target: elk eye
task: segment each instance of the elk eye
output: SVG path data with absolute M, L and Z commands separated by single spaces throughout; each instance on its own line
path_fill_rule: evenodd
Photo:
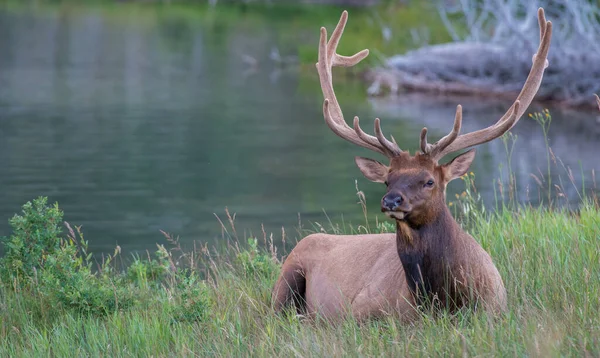
M 434 181 L 430 179 L 430 180 L 426 182 L 425 186 L 430 187 L 432 187 L 434 185 Z

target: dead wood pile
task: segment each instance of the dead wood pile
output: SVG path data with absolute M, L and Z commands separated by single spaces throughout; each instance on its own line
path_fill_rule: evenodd
M 513 0 L 454 0 L 455 5 L 441 4 L 437 7 L 442 19 L 455 42 L 429 46 L 388 58 L 383 66 L 369 72 L 366 77 L 372 84 L 369 91 L 373 96 L 388 91 L 395 92 L 407 90 L 514 98 L 516 92 L 520 90 L 529 71 L 538 40 L 536 10 L 543 3 L 547 18 L 553 22 L 553 39 L 549 56 L 549 64 L 537 99 L 554 101 L 569 106 L 594 106 L 593 93 L 600 93 L 600 12 L 595 1 L 578 0 L 530 1 L 525 2 Z M 467 36 L 459 36 L 448 17 L 456 18 L 458 12 L 462 18 L 462 26 L 470 30 Z

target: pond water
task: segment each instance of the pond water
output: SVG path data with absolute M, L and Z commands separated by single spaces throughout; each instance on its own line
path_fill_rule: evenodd
M 81 225 L 93 252 L 111 252 L 117 243 L 126 252 L 154 249 L 156 243 L 166 243 L 159 229 L 179 236 L 185 247 L 196 241 L 217 244 L 222 230 L 215 213 L 225 221 L 224 208 L 235 214 L 238 236 L 261 235 L 261 225 L 278 240 L 282 226 L 292 241 L 298 238 L 298 225 L 311 229 L 313 222 L 364 222 L 356 194 L 356 182 L 366 195 L 371 221 L 378 215 L 378 202 L 385 188 L 364 179 L 354 165 L 354 155 L 375 156 L 336 137 L 324 124 L 321 111 L 322 97 L 313 66 L 279 66 L 268 58 L 274 46 L 284 51 L 294 48 L 289 39 L 316 46 L 319 25 L 286 31 L 287 22 L 237 14 L 232 20 L 208 14 L 189 19 L 184 12 L 164 12 L 136 7 L 110 10 L 93 8 L 0 9 L 0 236 L 11 233 L 7 221 L 27 201 L 41 195 L 59 203 L 71 225 Z M 374 116 L 382 116 L 384 129 L 411 151 L 416 150 L 420 128 L 428 125 L 432 138 L 444 135 L 450 128 L 458 101 L 465 107 L 464 130 L 474 130 L 493 123 L 510 103 L 409 95 L 388 99 L 368 99 L 363 85 L 337 71 L 336 86 L 345 114 L 358 114 L 366 125 Z M 553 165 L 552 180 L 564 189 L 563 201 L 577 202 L 582 181 L 591 189 L 593 172 L 598 170 L 598 114 L 569 112 L 552 109 L 553 119 L 548 138 L 554 154 L 564 162 Z M 519 199 L 538 203 L 540 195 L 531 173 L 539 176 L 547 171 L 547 153 L 541 127 L 527 117 L 513 131 L 518 137 L 511 161 L 519 186 Z M 506 176 L 507 157 L 502 140 L 480 147 L 473 167 L 478 190 L 493 208 L 495 179 Z M 449 186 L 449 200 L 465 187 L 459 180 Z M 576 186 L 570 184 L 566 169 L 570 166 Z

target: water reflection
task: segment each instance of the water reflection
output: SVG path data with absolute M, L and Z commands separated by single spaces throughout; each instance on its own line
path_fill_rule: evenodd
M 237 230 L 247 229 L 259 234 L 263 223 L 267 231 L 278 232 L 283 225 L 294 239 L 299 213 L 304 223 L 327 220 L 323 208 L 335 220 L 363 222 L 355 193 L 355 178 L 366 195 L 374 217 L 383 188 L 364 180 L 352 162 L 355 155 L 372 155 L 335 137 L 323 123 L 321 109 L 322 100 L 314 70 L 279 69 L 267 59 L 272 46 L 286 47 L 276 33 L 285 31 L 285 24 L 242 18 L 230 23 L 205 17 L 197 21 L 184 21 L 158 12 L 148 15 L 62 8 L 43 12 L 0 11 L 0 188 L 0 235 L 8 234 L 7 220 L 26 201 L 43 194 L 60 203 L 71 223 L 81 225 L 93 251 L 110 252 L 116 243 L 126 251 L 153 249 L 156 242 L 164 242 L 159 229 L 181 236 L 184 245 L 196 240 L 214 242 L 222 233 L 213 213 L 222 213 L 225 206 L 237 214 Z M 425 124 L 441 136 L 449 127 L 456 101 L 407 98 L 396 101 L 367 101 L 362 86 L 338 76 L 337 89 L 346 114 L 358 114 L 365 119 L 383 116 L 385 129 L 414 151 L 420 128 Z M 572 169 L 577 180 L 600 168 L 594 158 L 598 134 L 592 132 L 593 125 L 580 127 L 556 113 L 549 137 L 554 150 Z M 540 128 L 526 120 L 515 129 L 519 136 L 514 164 L 520 182 L 530 182 L 531 168 L 544 167 L 545 153 Z M 479 187 L 487 199 L 493 197 L 492 179 L 498 176 L 498 163 L 505 159 L 501 141 L 480 148 L 475 167 Z M 465 107 L 465 130 L 479 128 L 496 116 L 503 105 L 461 101 Z M 298 38 L 311 45 L 317 41 L 314 31 L 308 30 Z M 250 73 L 242 55 L 251 54 L 259 65 Z M 449 196 L 462 189 L 459 182 L 450 188 Z M 577 194 L 568 188 L 567 195 L 574 199 Z M 586 114 L 582 117 L 595 121 L 595 116 Z
M 551 122 L 549 122 L 546 137 L 541 123 L 528 116 L 524 116 L 504 140 L 496 140 L 478 147 L 476 160 L 472 168 L 477 174 L 477 185 L 487 205 L 493 205 L 501 194 L 500 190 L 508 190 L 509 169 L 516 177 L 518 197 L 520 201 L 536 204 L 548 201 L 548 185 L 551 189 L 551 200 L 560 204 L 577 205 L 585 189 L 594 190 L 595 186 L 594 179 L 595 174 L 600 168 L 600 164 L 596 159 L 600 141 L 600 114 L 576 111 L 550 107 Z M 510 106 L 512 102 L 483 100 L 471 98 L 451 97 L 443 98 L 420 94 L 407 94 L 398 97 L 372 101 L 374 110 L 386 117 L 403 118 L 414 124 L 413 133 L 420 126 L 426 126 L 431 130 L 437 131 L 438 137 L 447 133 L 452 126 L 456 104 L 461 103 L 463 107 L 463 133 L 477 130 L 493 124 L 501 117 Z M 534 103 L 529 107 L 528 114 L 542 113 L 547 107 Z M 416 135 L 410 143 L 415 143 L 417 139 Z

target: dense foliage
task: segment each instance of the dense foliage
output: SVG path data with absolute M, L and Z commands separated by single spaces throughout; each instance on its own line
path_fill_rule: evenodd
M 202 320 L 208 308 L 206 286 L 194 271 L 174 265 L 170 253 L 160 245 L 155 258 L 143 259 L 136 257 L 126 269 L 118 270 L 113 258 L 120 253 L 118 247 L 114 255 L 105 258 L 93 271 L 92 254 L 87 252 L 87 243 L 78 227 L 74 231 L 69 224 L 65 223 L 69 233 L 62 237 L 63 215 L 57 204 L 48 207 L 46 198 L 42 197 L 24 205 L 22 215 L 16 215 L 9 221 L 14 234 L 1 239 L 6 253 L 0 261 L 0 275 L 5 296 L 17 297 L 36 309 L 31 311 L 44 322 L 53 322 L 61 313 L 88 316 L 102 316 L 159 303 L 164 304 L 175 320 Z M 164 295 L 149 295 L 153 290 Z

